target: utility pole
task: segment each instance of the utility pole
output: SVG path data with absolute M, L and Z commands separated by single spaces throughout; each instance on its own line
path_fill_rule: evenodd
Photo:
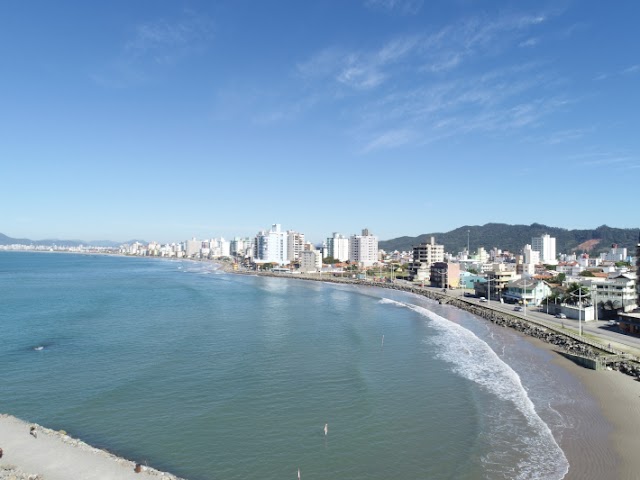
M 523 296 L 522 294 L 523 299 L 524 311 L 524 315 L 526 318 L 526 311 L 527 313 L 526 305 L 527 307 L 526 296 L 526 288 L 527 284 L 526 279 L 525 277 L 524 281 Z

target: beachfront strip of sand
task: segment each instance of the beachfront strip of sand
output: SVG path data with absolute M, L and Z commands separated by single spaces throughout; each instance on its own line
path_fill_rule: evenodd
M 562 433 L 562 437 L 557 439 L 569 462 L 570 468 L 564 480 L 638 480 L 640 470 L 640 457 L 637 452 L 640 447 L 640 383 L 631 377 L 617 371 L 601 370 L 593 370 L 582 367 L 562 355 L 560 351 L 552 345 L 531 337 L 522 336 L 537 347 L 552 352 L 555 356 L 551 362 L 562 368 L 572 377 L 578 381 L 573 404 L 559 408 L 559 415 L 576 418 L 576 414 L 568 415 L 568 408 L 579 411 L 577 421 Z
M 95 448 L 62 432 L 35 425 L 6 414 L 0 416 L 0 446 L 2 453 L 0 460 L 0 479 L 5 480 L 13 479 L 18 480 L 114 480 L 145 479 L 149 478 L 169 480 L 180 480 L 179 477 L 141 465 L 139 474 L 135 471 L 136 463 L 119 457 L 106 451 Z M 30 427 L 35 427 L 33 433 Z

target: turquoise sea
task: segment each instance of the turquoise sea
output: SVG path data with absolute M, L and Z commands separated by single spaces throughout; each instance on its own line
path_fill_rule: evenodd
M 191 479 L 296 479 L 299 468 L 303 479 L 561 479 L 570 466 L 559 444 L 576 422 L 571 413 L 575 383 L 565 371 L 551 364 L 552 354 L 538 349 L 514 333 L 463 312 L 413 295 L 382 289 L 331 285 L 317 282 L 224 274 L 208 263 L 65 254 L 0 252 L 0 367 L 2 371 L 0 411 L 56 429 L 127 458 Z

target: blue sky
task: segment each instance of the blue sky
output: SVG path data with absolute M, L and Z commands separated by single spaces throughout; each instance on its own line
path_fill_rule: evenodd
M 315 243 L 336 231 L 349 235 L 367 227 L 382 240 L 491 222 L 540 223 L 567 228 L 638 227 L 640 39 L 639 2 L 557 1 L 368 0 L 167 2 L 157 1 L 114 2 L 0 2 L 0 232 L 14 237 L 176 241 L 191 238 L 248 236 L 275 223 L 302 232 Z

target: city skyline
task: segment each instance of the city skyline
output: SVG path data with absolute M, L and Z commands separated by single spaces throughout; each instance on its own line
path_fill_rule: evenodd
M 0 114 L 1 203 L 0 232 L 13 237 L 124 241 L 135 238 L 167 242 L 192 238 L 250 236 L 276 222 L 303 233 L 317 244 L 333 232 L 349 235 L 367 227 L 381 239 L 448 231 L 463 225 L 544 223 L 570 229 L 608 225 L 633 229 L 633 186 L 623 182 L 640 174 L 639 143 L 635 130 L 639 113 L 636 86 L 640 77 L 640 60 L 632 47 L 640 38 L 634 24 L 640 9 L 634 2 L 622 2 L 614 9 L 597 2 L 425 2 L 418 0 L 364 0 L 349 2 L 206 2 L 85 4 L 80 2 L 13 4 L 0 5 L 3 20 L 0 49 L 5 62 Z

